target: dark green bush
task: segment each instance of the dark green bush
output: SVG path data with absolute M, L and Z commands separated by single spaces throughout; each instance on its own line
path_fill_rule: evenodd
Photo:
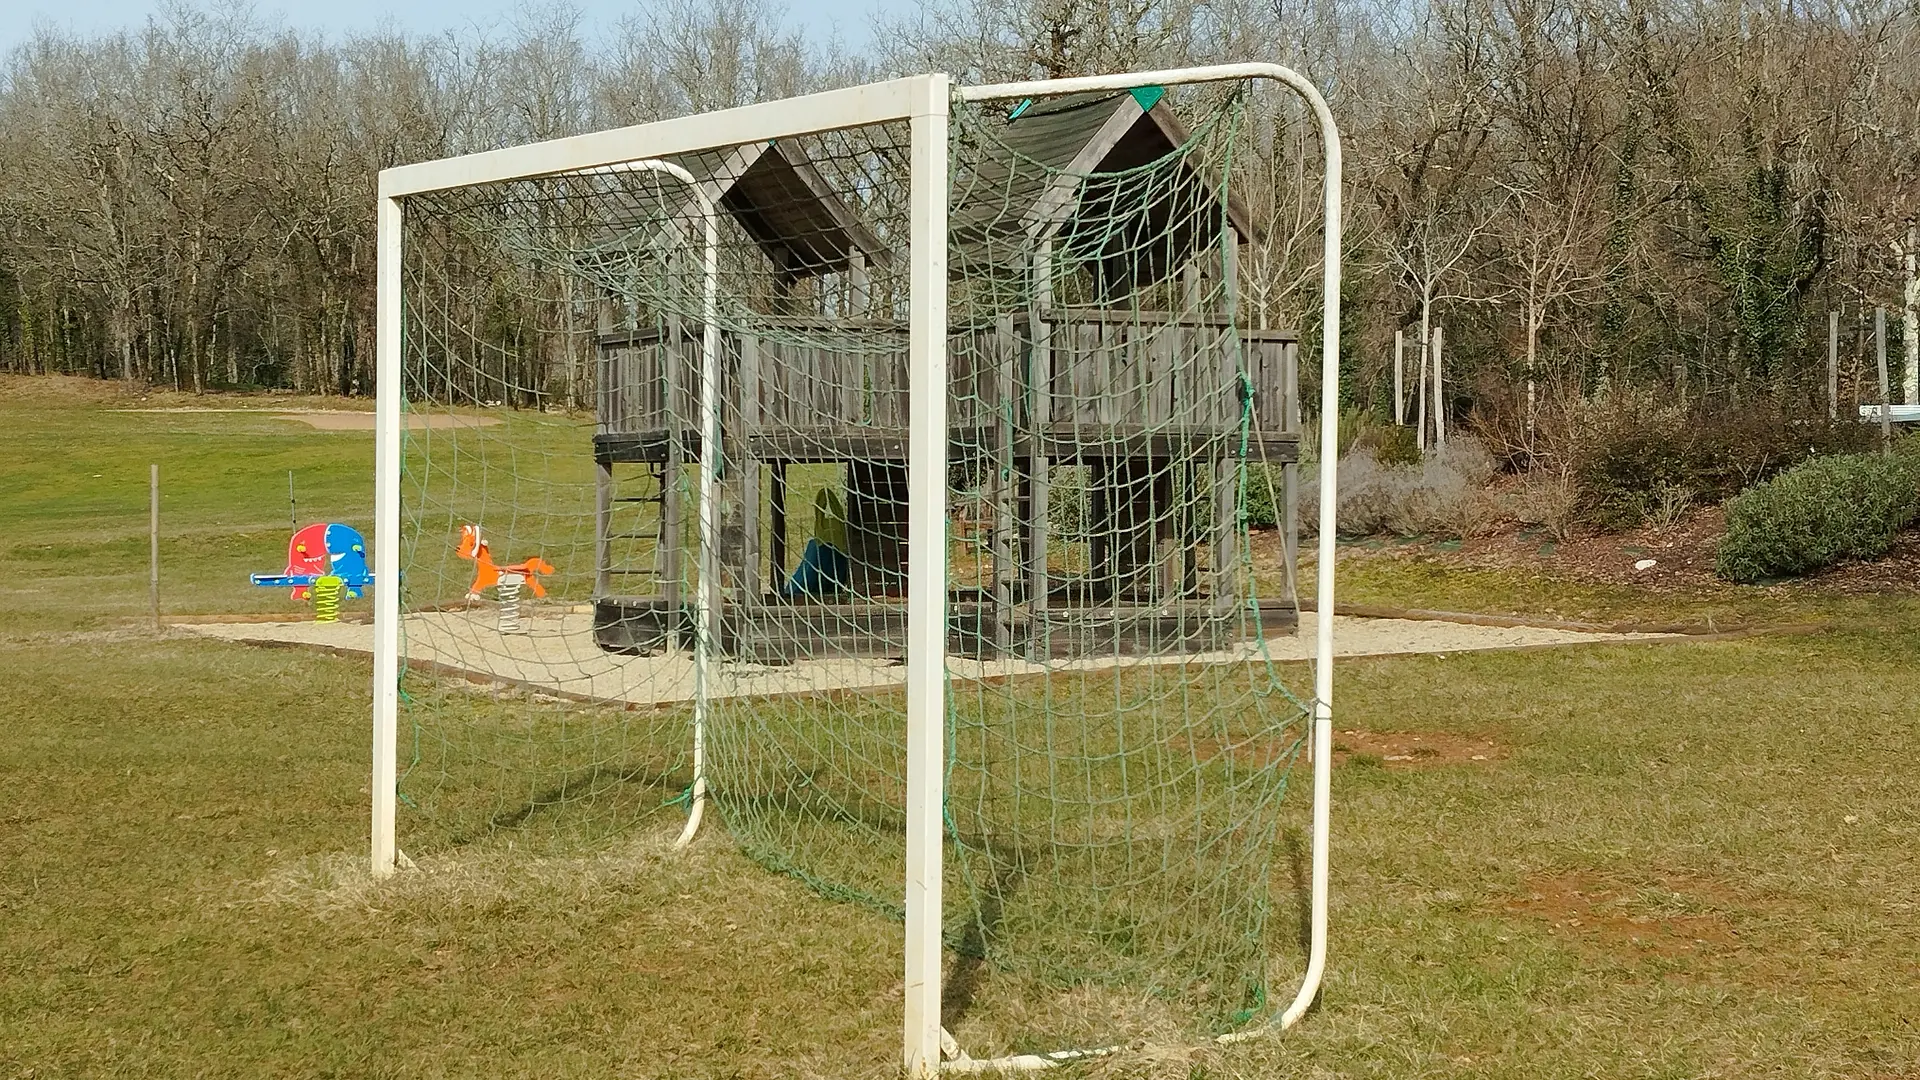
M 1664 501 L 1718 502 L 1813 457 L 1868 450 L 1876 436 L 1868 425 L 1805 419 L 1759 402 L 1740 409 L 1707 410 L 1662 406 L 1637 396 L 1620 395 L 1613 401 L 1596 404 L 1575 420 L 1567 453 L 1583 519 L 1604 529 L 1632 529 L 1655 515 Z
M 1282 466 L 1251 462 L 1247 467 L 1244 494 L 1247 523 L 1250 528 L 1277 528 L 1281 516 L 1276 501 L 1282 489 Z
M 1738 583 L 1807 573 L 1849 558 L 1870 558 L 1885 553 L 1900 530 L 1920 516 L 1920 457 L 1908 452 L 1891 457 L 1872 453 L 1829 456 L 1806 462 L 1753 487 L 1727 503 L 1727 530 L 1717 554 L 1717 573 Z
M 1058 467 L 1053 471 L 1049 493 L 1049 522 L 1054 538 L 1070 542 L 1081 542 L 1089 539 L 1092 509 L 1091 470 L 1084 466 Z M 1282 466 L 1250 461 L 1246 466 L 1244 497 L 1247 525 L 1255 529 L 1277 527 L 1280 516 L 1275 500 L 1282 487 Z M 1195 501 L 1194 514 L 1198 517 L 1210 513 L 1211 479 L 1205 470 L 1198 470 L 1194 478 L 1194 487 L 1187 495 Z
M 1381 425 L 1370 430 L 1354 440 L 1351 450 L 1366 450 L 1377 464 L 1388 467 L 1411 466 L 1421 463 L 1422 453 L 1418 446 L 1413 428 L 1399 425 Z

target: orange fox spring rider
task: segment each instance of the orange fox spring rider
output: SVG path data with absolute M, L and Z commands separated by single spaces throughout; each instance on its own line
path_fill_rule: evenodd
M 499 628 L 502 633 L 520 632 L 520 590 L 523 585 L 531 590 L 536 599 L 547 595 L 539 576 L 553 574 L 556 568 L 538 555 L 522 562 L 502 565 L 495 564 L 479 525 L 468 524 L 462 527 L 457 554 L 476 563 L 476 574 L 467 594 L 469 600 L 479 600 L 484 589 L 497 588 L 500 605 Z

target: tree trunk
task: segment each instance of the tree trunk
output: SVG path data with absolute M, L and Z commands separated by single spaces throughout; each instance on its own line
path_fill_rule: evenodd
M 1529 456 L 1532 455 L 1537 412 L 1537 345 L 1540 320 L 1531 305 L 1527 317 L 1526 333 L 1524 429 Z
M 1397 327 L 1395 331 L 1393 370 L 1393 417 L 1396 425 L 1405 425 L 1404 376 L 1404 330 Z
M 1421 301 L 1421 319 L 1419 361 L 1419 372 L 1416 382 L 1416 446 L 1422 450 L 1426 449 L 1428 368 L 1431 351 L 1431 294 L 1423 294 Z

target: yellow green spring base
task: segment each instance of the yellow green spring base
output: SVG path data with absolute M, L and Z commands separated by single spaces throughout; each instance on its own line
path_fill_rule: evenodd
M 340 605 L 344 589 L 344 582 L 341 577 L 333 575 L 324 575 L 315 580 L 311 590 L 315 613 L 315 621 L 325 623 L 338 621 Z

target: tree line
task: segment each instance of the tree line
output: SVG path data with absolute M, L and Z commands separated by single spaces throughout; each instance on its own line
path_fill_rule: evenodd
M 41 31 L 0 63 L 0 371 L 86 374 L 195 390 L 271 386 L 324 395 L 371 392 L 375 174 L 388 166 L 762 100 L 913 71 L 946 70 L 967 81 L 1049 77 L 1251 59 L 1286 62 L 1327 90 L 1347 144 L 1349 399 L 1392 414 L 1394 337 L 1403 341 L 1408 384 L 1434 328 L 1444 326 L 1449 390 L 1434 413 L 1515 412 L 1531 401 L 1634 385 L 1724 403 L 1764 398 L 1816 407 L 1826 391 L 1829 311 L 1841 311 L 1844 380 L 1852 393 L 1875 401 L 1865 327 L 1879 305 L 1891 310 L 1894 384 L 1920 395 L 1920 7 L 1911 0 L 1439 0 L 1379 4 L 1337 0 L 943 0 L 877 23 L 867 51 L 791 29 L 770 0 L 655 0 L 612 27 L 590 26 L 569 6 L 535 8 L 501 31 L 328 37 L 260 24 L 244 9 L 171 6 L 140 28 L 96 36 Z M 1305 124 L 1279 124 L 1264 176 L 1310 220 L 1316 159 Z M 1313 244 L 1284 242 L 1265 274 L 1282 314 L 1310 321 Z

